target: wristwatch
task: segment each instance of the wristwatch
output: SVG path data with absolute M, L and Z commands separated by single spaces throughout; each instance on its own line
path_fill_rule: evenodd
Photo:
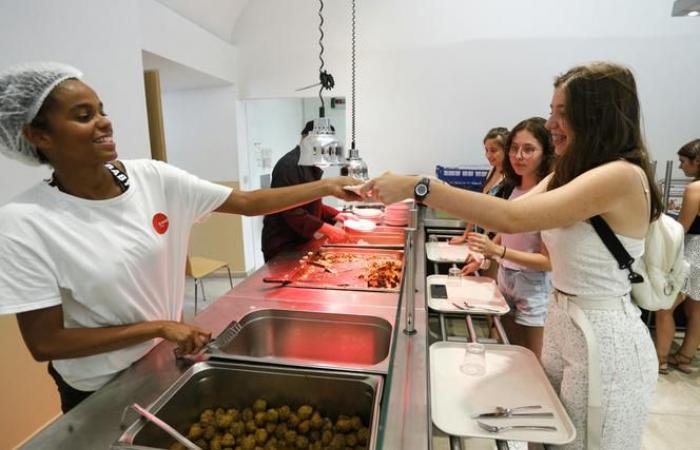
M 426 199 L 430 192 L 430 179 L 424 176 L 419 182 L 415 184 L 414 189 L 414 197 L 417 203 L 422 203 Z

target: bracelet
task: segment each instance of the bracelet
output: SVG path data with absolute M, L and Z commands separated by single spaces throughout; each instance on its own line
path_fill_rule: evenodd
M 506 253 L 507 247 L 505 246 L 503 246 L 503 251 L 500 257 L 502 259 L 504 258 Z

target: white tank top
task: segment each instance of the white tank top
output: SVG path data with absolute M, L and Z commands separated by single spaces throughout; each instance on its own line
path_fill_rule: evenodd
M 631 284 L 628 278 L 629 272 L 625 269 L 620 269 L 615 259 L 589 222 L 579 222 L 570 227 L 553 229 L 542 231 L 541 235 L 550 255 L 552 266 L 552 283 L 555 288 L 565 293 L 583 297 L 604 297 L 624 295 L 631 290 Z M 615 234 L 629 254 L 636 259 L 642 256 L 644 252 L 644 239 L 636 239 Z

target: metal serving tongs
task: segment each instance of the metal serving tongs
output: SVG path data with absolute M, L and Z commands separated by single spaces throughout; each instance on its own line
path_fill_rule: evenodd
M 124 418 L 126 411 L 130 408 L 137 412 L 141 416 L 154 424 L 182 444 L 188 449 L 193 450 L 203 450 L 172 427 L 136 403 L 133 403 L 125 408 L 122 414 L 122 423 L 124 423 Z

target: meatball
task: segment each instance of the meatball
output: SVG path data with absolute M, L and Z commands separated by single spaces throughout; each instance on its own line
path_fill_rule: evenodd
M 307 405 L 303 405 L 298 408 L 297 414 L 301 420 L 305 420 L 310 418 L 313 412 L 313 408 L 311 406 Z
M 275 430 L 275 436 L 280 440 L 284 439 L 285 435 L 288 430 L 288 427 L 286 423 L 280 423 Z
M 347 447 L 348 446 L 353 447 L 358 444 L 358 438 L 356 434 L 354 433 L 347 433 L 345 437 Z
M 279 415 L 279 419 L 283 421 L 287 421 L 289 417 L 291 412 L 290 407 L 286 405 L 285 405 L 277 409 Z
M 254 433 L 257 429 L 257 426 L 254 420 L 248 420 L 245 424 L 245 426 L 246 432 L 250 433 Z
M 323 425 L 323 421 L 322 417 L 317 410 L 316 412 L 314 412 L 310 419 L 310 425 L 312 429 L 316 430 L 320 429 Z
M 219 415 L 216 416 L 216 426 L 221 429 L 225 429 L 230 427 L 233 422 L 233 415 L 225 412 L 223 414 Z
M 342 418 L 345 416 L 340 416 L 341 418 L 340 417 L 336 422 L 335 427 L 336 431 L 343 432 L 341 433 L 346 433 L 352 430 L 352 423 L 350 419 L 348 418 Z
M 265 400 L 261 399 L 257 399 L 253 404 L 253 411 L 256 412 L 262 412 L 266 411 L 267 407 L 267 403 Z
M 358 416 L 352 416 L 350 420 L 351 420 L 351 424 L 352 428 L 354 431 L 358 431 L 363 425 L 361 418 Z
M 245 426 L 244 422 L 239 420 L 233 423 L 232 424 L 230 428 L 230 433 L 235 437 L 237 437 L 242 436 L 245 431 Z
M 257 426 L 261 427 L 265 424 L 266 420 L 266 413 L 264 412 L 256 412 L 254 415 L 254 420 Z
M 266 422 L 271 423 L 278 423 L 280 417 L 279 416 L 279 412 L 275 409 L 268 409 L 266 413 L 265 414 L 265 418 Z
M 191 440 L 196 440 L 203 436 L 204 432 L 204 430 L 201 425 L 200 423 L 195 423 L 190 426 L 190 428 L 187 437 Z
M 289 430 L 284 434 L 284 439 L 286 443 L 291 445 L 295 443 L 297 436 L 297 432 L 293 430 Z
M 304 449 L 308 449 L 309 445 L 309 441 L 307 437 L 299 435 L 296 439 L 295 444 L 295 448 L 298 449 L 302 450 Z
M 205 425 L 214 425 L 215 423 L 215 414 L 213 410 L 211 409 L 205 409 L 200 415 L 200 422 Z
M 302 434 L 306 434 L 309 432 L 310 428 L 310 420 L 307 419 L 300 422 L 297 428 L 297 431 Z
M 358 440 L 359 444 L 368 444 L 369 438 L 370 432 L 369 434 L 369 430 L 367 427 L 363 427 L 358 430 L 357 435 Z
M 241 442 L 241 446 L 242 450 L 253 450 L 257 444 L 253 435 L 249 435 L 245 437 L 244 437 L 242 441 Z
M 254 435 L 257 445 L 262 445 L 266 442 L 268 438 L 268 434 L 266 430 L 261 428 L 260 428 L 256 430 Z
M 216 429 L 212 424 L 205 429 L 203 434 L 203 438 L 207 440 L 211 440 L 214 436 L 216 433 Z
M 287 421 L 288 425 L 288 427 L 292 429 L 296 429 L 300 422 L 300 419 L 296 413 L 290 413 L 289 417 Z
M 253 412 L 251 408 L 245 408 L 242 412 L 241 417 L 244 422 L 249 421 L 247 420 L 252 420 L 254 416 Z
M 231 447 L 235 444 L 235 440 L 234 436 L 230 433 L 226 433 L 222 436 L 221 441 L 221 445 L 224 447 Z

